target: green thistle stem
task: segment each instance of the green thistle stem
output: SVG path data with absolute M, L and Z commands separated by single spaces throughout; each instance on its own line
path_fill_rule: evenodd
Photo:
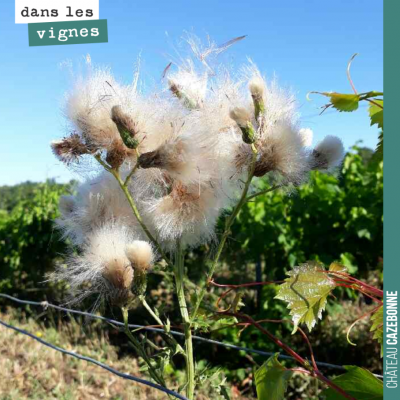
M 225 229 L 218 247 L 216 255 L 214 259 L 208 272 L 207 277 L 199 294 L 191 315 L 192 320 L 196 317 L 198 310 L 205 295 L 207 290 L 207 284 L 211 279 L 214 273 L 217 266 L 225 244 L 228 237 L 230 233 L 230 229 L 235 219 L 240 211 L 242 207 L 247 201 L 247 195 L 254 173 L 256 163 L 257 159 L 257 150 L 254 144 L 251 145 L 253 155 L 252 160 L 249 169 L 248 177 L 246 182 L 240 199 L 238 203 L 229 217 L 226 222 Z
M 179 305 L 183 323 L 185 338 L 186 368 L 186 376 L 187 380 L 186 393 L 186 397 L 191 400 L 194 400 L 195 380 L 195 370 L 192 338 L 191 327 L 191 323 L 185 297 L 184 286 L 184 254 L 180 242 L 178 241 L 176 258 L 175 263 L 175 274 L 176 288 Z
M 265 106 L 262 96 L 256 96 L 252 95 L 255 111 L 255 117 L 257 121 L 259 117 L 259 116 L 263 114 L 265 111 Z
M 151 362 L 151 360 L 147 354 L 142 347 L 140 342 L 133 336 L 128 325 L 128 310 L 125 308 L 121 308 L 124 322 L 125 332 L 132 344 L 135 350 L 141 358 L 145 361 L 149 368 L 149 372 L 154 381 L 163 386 L 166 387 L 165 381 L 164 381 L 163 377 L 158 374 Z

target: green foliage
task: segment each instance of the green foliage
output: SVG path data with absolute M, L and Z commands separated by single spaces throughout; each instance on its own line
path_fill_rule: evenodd
M 377 340 L 381 347 L 381 356 L 383 356 L 383 306 L 381 306 L 371 317 L 372 325 L 370 329 L 371 332 L 374 332 L 373 337 L 373 339 Z
M 332 106 L 336 109 L 341 112 L 349 112 L 357 110 L 359 106 L 360 99 L 358 95 L 354 94 L 344 94 L 333 92 L 315 92 L 330 98 L 331 104 L 328 106 Z
M 322 319 L 322 313 L 325 308 L 327 301 L 327 297 L 336 286 L 335 282 L 330 279 L 328 274 L 324 273 L 325 269 L 323 265 L 315 262 L 311 262 L 297 266 L 291 271 L 287 273 L 290 277 L 286 279 L 279 289 L 278 294 L 275 298 L 287 302 L 294 325 L 293 334 L 297 331 L 298 325 L 305 322 L 310 332 L 315 325 L 318 319 Z
M 334 92 L 310 92 L 329 97 L 330 101 L 331 102 L 323 106 L 323 111 L 330 107 L 336 108 L 339 112 L 351 112 L 357 110 L 361 101 L 369 102 L 369 114 L 371 122 L 371 126 L 375 124 L 381 129 L 378 145 L 376 151 L 377 159 L 382 161 L 383 157 L 383 100 L 379 98 L 383 96 L 383 92 L 373 91 L 358 93 L 355 88 L 350 75 L 350 68 L 353 61 L 357 54 L 354 54 L 348 63 L 347 72 L 347 76 L 354 93 L 355 94 L 345 94 Z
M 376 151 L 377 153 L 380 157 L 381 160 L 383 156 L 383 120 L 384 122 L 383 115 L 383 100 L 379 100 L 375 99 L 374 102 L 371 102 L 369 108 L 369 113 L 371 122 L 371 126 L 375 125 L 376 124 L 381 130 L 379 137 L 379 139 Z
M 370 150 L 356 147 L 346 157 L 341 173 L 337 177 L 316 172 L 312 174 L 310 183 L 299 187 L 289 195 L 282 191 L 272 192 L 247 203 L 233 226 L 228 245 L 223 255 L 223 264 L 218 281 L 225 279 L 237 284 L 256 280 L 252 274 L 253 264 L 260 264 L 263 280 L 281 279 L 295 265 L 311 260 L 320 261 L 327 265 L 338 259 L 360 278 L 375 270 L 382 257 L 382 163 L 373 162 Z M 0 290 L 23 291 L 37 289 L 44 280 L 45 271 L 54 269 L 54 263 L 62 261 L 60 254 L 65 254 L 65 247 L 51 221 L 57 216 L 57 206 L 59 195 L 68 191 L 68 187 L 49 183 L 35 186 L 24 199 L 18 196 L 14 199 L 15 205 L 0 212 Z M 276 347 L 255 330 L 247 327 L 239 336 L 235 328 L 222 328 L 233 324 L 235 319 L 221 318 L 210 321 L 209 315 L 200 314 L 193 323 L 194 327 L 214 337 L 244 346 L 275 351 Z M 280 319 L 287 313 L 284 303 L 272 299 L 277 295 L 279 287 L 272 285 L 259 288 L 259 296 L 256 300 L 252 290 L 232 293 L 231 306 L 235 311 L 239 303 L 243 303 L 244 312 L 258 318 Z M 208 347 L 196 347 L 196 357 L 211 360 L 218 358 L 218 363 L 223 364 L 229 380 L 243 381 L 252 373 L 247 360 L 242 353 L 234 353 L 230 350 L 219 349 L 217 358 Z M 159 308 L 166 307 L 171 318 L 178 308 L 174 309 L 172 300 L 165 293 L 169 292 L 166 276 L 154 274 L 149 275 L 148 293 L 152 293 L 151 302 L 159 295 Z M 202 249 L 193 251 L 188 260 L 188 270 L 193 280 L 204 276 L 203 264 L 205 255 Z M 287 340 L 290 326 L 286 324 L 269 324 L 268 330 Z M 303 314 L 304 321 L 311 322 L 306 317 L 316 316 L 325 300 L 321 300 L 313 312 Z M 165 369 L 170 368 L 169 359 L 170 355 L 162 353 Z M 217 383 L 219 394 L 224 397 L 224 385 Z M 290 340 L 297 346 L 301 346 L 294 335 Z M 152 295 L 156 286 L 160 291 L 156 296 Z M 30 292 L 29 297 L 33 298 L 35 293 Z M 321 359 L 329 359 L 330 353 Z M 229 273 L 224 273 L 224 268 L 229 269 Z M 268 187 L 260 185 L 260 190 Z M 164 289 L 160 289 L 160 279 Z M 342 334 L 339 339 L 344 342 Z
M 383 92 L 370 91 L 365 93 L 357 94 L 343 94 L 335 92 L 310 92 L 312 93 L 316 93 L 330 98 L 330 102 L 323 107 L 323 111 L 330 107 L 334 108 L 340 112 L 351 112 L 358 109 L 360 100 L 369 102 L 369 114 L 372 127 L 375 123 L 381 130 L 379 137 L 379 141 L 377 146 L 376 153 L 381 161 L 383 157 L 383 100 L 378 98 L 383 96 Z
M 374 100 L 374 102 L 369 104 L 369 113 L 371 121 L 371 126 L 375 124 L 381 129 L 383 129 L 383 107 L 383 100 Z
M 370 372 L 365 369 L 355 366 L 345 366 L 347 372 L 333 379 L 333 382 L 357 400 L 378 400 L 383 399 L 383 382 L 377 378 Z M 326 400 L 342 400 L 346 398 L 330 388 L 321 393 L 326 397 Z
M 282 366 L 282 365 L 278 360 L 279 353 L 277 353 L 270 357 L 254 374 L 258 400 L 280 400 L 284 399 L 284 395 L 287 388 L 288 382 L 293 375 L 293 371 L 288 370 Z
M 368 271 L 375 270 L 382 257 L 383 195 L 383 164 L 374 162 L 371 158 L 371 152 L 355 146 L 352 152 L 347 154 L 338 177 L 317 172 L 312 173 L 310 183 L 300 186 L 290 195 L 282 191 L 275 191 L 259 197 L 245 205 L 231 229 L 235 241 L 230 241 L 223 255 L 225 263 L 229 265 L 236 282 L 243 274 L 243 266 L 260 261 L 263 266 L 264 280 L 282 279 L 285 273 L 293 267 L 309 260 L 318 260 L 329 266 L 336 259 L 347 266 L 351 274 L 357 271 L 360 278 L 367 275 Z
M 10 212 L 18 203 L 19 201 L 24 200 L 32 199 L 34 197 L 35 191 L 38 185 L 39 184 L 28 181 L 23 183 L 12 186 L 0 186 L 0 210 L 4 210 L 6 213 Z
M 13 188 L 9 190 L 14 197 L 7 202 L 6 207 L 16 203 L 9 212 L 3 213 L 0 219 L 0 290 L 17 292 L 27 290 L 38 290 L 45 279 L 45 273 L 54 267 L 54 263 L 66 250 L 65 245 L 54 228 L 54 220 L 58 215 L 58 202 L 59 196 L 67 191 L 68 185 L 59 185 L 52 182 L 34 185 L 29 182 L 26 187 L 22 185 L 17 186 L 18 190 Z

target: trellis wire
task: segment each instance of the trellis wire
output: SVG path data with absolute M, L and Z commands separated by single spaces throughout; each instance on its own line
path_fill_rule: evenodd
M 51 308 L 58 310 L 80 315 L 95 319 L 101 320 L 117 326 L 124 326 L 124 323 L 101 316 L 86 312 L 67 308 L 48 303 L 47 301 L 39 302 L 19 299 L 9 295 L 0 293 L 0 297 L 6 298 L 15 302 L 29 305 L 40 306 L 46 309 Z M 275 354 L 274 352 L 268 352 L 260 350 L 248 348 L 205 338 L 200 336 L 192 336 L 193 339 L 220 346 L 237 350 L 269 357 Z M 135 324 L 129 324 L 129 328 L 140 329 L 160 333 L 165 333 L 164 329 Z M 317 366 L 344 371 L 347 370 L 342 366 L 324 362 L 316 361 Z M 169 333 L 178 336 L 185 336 L 182 332 L 170 330 Z M 293 357 L 285 355 L 279 355 L 279 359 L 294 360 Z M 375 377 L 383 379 L 383 376 L 378 374 L 374 374 Z
M 27 331 L 17 327 L 8 324 L 0 319 L 0 325 L 13 330 L 19 333 L 23 334 L 52 349 L 62 353 L 94 364 L 122 378 L 136 382 L 153 388 L 159 390 L 180 400 L 190 400 L 185 397 L 181 395 L 176 392 L 157 384 L 150 381 L 127 374 L 119 371 L 107 365 L 89 357 L 81 355 L 77 353 L 61 348 L 50 343 Z

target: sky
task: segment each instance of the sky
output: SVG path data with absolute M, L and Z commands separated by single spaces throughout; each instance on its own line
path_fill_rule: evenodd
M 100 0 L 100 18 L 108 20 L 109 43 L 28 47 L 28 25 L 14 23 L 14 0 L 1 0 L 0 7 L 0 185 L 10 185 L 29 180 L 42 181 L 51 177 L 62 183 L 76 177 L 55 159 L 49 147 L 50 141 L 65 135 L 65 122 L 61 111 L 64 93 L 71 87 L 71 79 L 65 64 L 81 65 L 86 54 L 90 54 L 93 63 L 111 67 L 116 77 L 123 82 L 130 82 L 137 59 L 141 55 L 142 79 L 146 82 L 159 82 L 175 46 L 179 46 L 186 31 L 205 39 L 208 35 L 218 44 L 239 36 L 247 35 L 246 39 L 235 44 L 222 57 L 234 66 L 240 66 L 250 57 L 266 77 L 276 76 L 281 85 L 291 88 L 298 100 L 302 126 L 313 129 L 315 143 L 327 135 L 338 135 L 348 149 L 361 139 L 364 145 L 373 148 L 377 145 L 378 129 L 370 126 L 367 107 L 363 106 L 354 113 L 339 113 L 333 110 L 320 115 L 320 107 L 327 101 L 315 95 L 308 101 L 307 93 L 311 91 L 331 91 L 351 93 L 351 88 L 346 77 L 347 62 L 354 53 L 358 53 L 351 70 L 354 83 L 359 92 L 383 89 L 383 0 L 338 0 L 332 1 L 310 0 L 232 0 L 228 1 L 206 0 L 135 1 L 131 0 Z

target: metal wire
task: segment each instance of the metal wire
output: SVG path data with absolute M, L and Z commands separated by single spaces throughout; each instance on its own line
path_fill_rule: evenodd
M 107 365 L 89 357 L 81 355 L 71 351 L 61 348 L 50 343 L 38 337 L 27 331 L 8 324 L 0 319 L 0 324 L 7 328 L 11 329 L 19 333 L 23 334 L 52 349 L 62 353 L 94 364 L 122 378 L 136 382 L 153 388 L 161 391 L 178 399 L 183 400 L 188 400 L 187 398 L 181 395 L 176 392 L 157 384 L 150 381 L 127 374 L 119 371 Z
M 90 318 L 104 321 L 117 326 L 124 326 L 124 323 L 101 316 L 86 312 L 62 307 L 46 302 L 48 301 L 40 302 L 19 299 L 9 295 L 0 293 L 0 297 L 6 298 L 18 303 L 43 307 L 46 309 L 51 308 L 71 313 L 85 316 Z M 191 336 L 195 340 L 205 342 L 219 346 L 249 353 L 257 354 L 263 356 L 269 357 L 275 354 L 274 352 L 270 352 L 244 347 L 209 339 L 199 336 Z M 165 333 L 164 329 L 160 328 L 148 327 L 143 325 L 133 324 L 129 324 L 129 328 L 140 329 L 160 333 Z M 316 364 L 321 367 L 325 367 L 331 369 L 336 369 L 342 371 L 347 370 L 342 366 L 324 362 L 316 361 Z M 170 334 L 183 337 L 184 335 L 182 332 L 170 330 Z M 279 355 L 279 359 L 294 360 L 293 357 L 285 355 Z M 383 380 L 383 375 L 375 374 L 373 375 Z

